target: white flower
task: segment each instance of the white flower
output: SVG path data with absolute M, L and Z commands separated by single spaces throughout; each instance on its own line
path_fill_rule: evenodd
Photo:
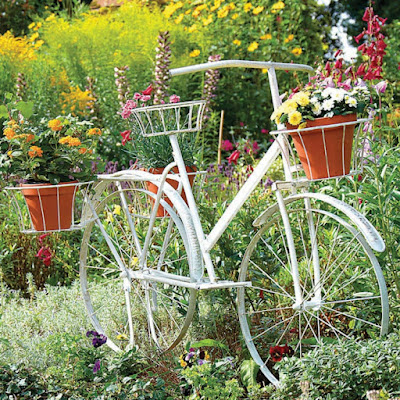
M 331 94 L 331 98 L 337 102 L 338 102 L 342 101 L 347 92 L 345 90 L 341 89 L 337 89 Z
M 327 99 L 323 101 L 322 106 L 323 110 L 330 111 L 334 106 L 334 100 L 332 99 Z
M 349 105 L 351 107 L 356 107 L 357 105 L 357 100 L 353 97 L 349 96 L 345 96 L 345 103 Z
M 334 116 L 334 113 L 332 112 L 328 112 L 330 113 L 327 113 L 323 116 L 329 118 L 330 118 Z
M 317 104 L 319 101 L 317 97 L 313 96 L 312 98 L 311 96 L 310 102 L 313 104 Z
M 322 97 L 324 98 L 328 98 L 326 97 L 332 96 L 332 94 L 335 90 L 335 88 L 331 88 L 329 87 L 325 89 L 322 92 Z
M 313 104 L 312 112 L 316 115 L 320 115 L 322 110 L 321 109 L 321 104 L 317 102 L 318 103 Z

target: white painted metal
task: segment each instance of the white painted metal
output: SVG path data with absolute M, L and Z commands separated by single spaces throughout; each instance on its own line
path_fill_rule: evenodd
M 378 252 L 383 252 L 385 249 L 385 243 L 379 234 L 370 222 L 359 212 L 349 205 L 340 200 L 324 194 L 314 193 L 301 193 L 303 194 L 293 195 L 283 199 L 286 205 L 300 198 L 316 199 L 331 205 L 341 212 L 348 216 L 351 221 L 356 225 L 365 238 L 372 249 Z M 253 224 L 255 226 L 260 226 L 268 221 L 269 219 L 275 212 L 279 205 L 272 205 L 258 217 L 256 219 Z

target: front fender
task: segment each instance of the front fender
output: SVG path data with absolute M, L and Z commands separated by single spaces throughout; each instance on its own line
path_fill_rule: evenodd
M 312 193 L 300 193 L 302 194 L 292 195 L 284 199 L 285 205 L 301 199 L 314 199 L 329 204 L 343 213 L 355 224 L 365 239 L 372 249 L 378 252 L 383 252 L 385 249 L 385 244 L 379 233 L 367 219 L 365 216 L 346 203 L 333 197 L 324 194 Z M 279 210 L 278 204 L 275 203 L 256 218 L 253 223 L 253 226 L 260 226 L 267 222 L 271 216 Z

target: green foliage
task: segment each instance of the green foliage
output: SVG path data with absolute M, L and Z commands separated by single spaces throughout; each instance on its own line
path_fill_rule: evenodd
M 227 359 L 217 360 L 211 363 L 205 363 L 201 365 L 196 365 L 186 368 L 181 371 L 181 375 L 185 379 L 186 383 L 182 390 L 187 398 L 192 399 L 216 400 L 231 399 L 233 400 L 240 399 L 244 393 L 244 389 L 240 387 L 237 377 L 237 372 L 233 363 L 232 358 L 225 358 Z
M 368 390 L 384 388 L 393 397 L 400 395 L 400 350 L 398 334 L 392 334 L 385 338 L 378 340 L 371 340 L 361 343 L 349 340 L 333 345 L 322 345 L 306 355 L 300 360 L 293 357 L 284 359 L 280 364 L 279 369 L 282 380 L 282 387 L 275 392 L 273 398 L 277 400 L 285 400 L 289 398 L 295 398 L 301 395 L 300 382 L 309 382 L 309 390 L 308 395 L 310 399 L 345 400 L 358 400 L 363 398 Z

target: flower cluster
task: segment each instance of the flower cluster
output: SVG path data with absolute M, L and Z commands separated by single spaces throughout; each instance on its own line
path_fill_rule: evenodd
M 154 104 L 162 104 L 162 102 L 169 90 L 169 79 L 170 81 L 169 69 L 171 61 L 170 36 L 169 31 L 161 32 L 160 33 L 157 40 L 156 55 L 155 77 L 154 84 L 155 93 L 154 96 Z
M 179 362 L 182 368 L 192 367 L 194 364 L 201 365 L 209 361 L 210 357 L 207 351 L 205 351 L 198 349 L 190 348 L 188 353 L 184 354 L 179 357 Z
M 367 28 L 353 39 L 358 43 L 367 35 L 370 39 L 366 42 L 361 44 L 358 48 L 362 55 L 369 60 L 359 65 L 357 72 L 357 75 L 368 81 L 369 80 L 382 79 L 381 75 L 384 55 L 386 54 L 385 49 L 387 46 L 384 40 L 385 36 L 382 34 L 381 30 L 387 20 L 375 15 L 372 7 L 368 7 L 365 11 L 362 20 L 367 22 Z
M 90 168 L 92 162 L 95 158 L 94 151 L 98 140 L 101 135 L 101 129 L 93 128 L 91 123 L 87 121 L 80 121 L 71 116 L 57 118 L 49 120 L 42 119 L 39 124 L 31 123 L 22 116 L 19 110 L 13 108 L 9 113 L 9 120 L 4 122 L 3 135 L 0 139 L 0 171 L 7 180 L 35 182 L 49 182 L 55 184 L 61 182 L 68 182 L 74 180 L 90 180 L 93 176 Z M 41 257 L 46 256 L 42 251 Z M 25 107 L 29 103 L 23 103 Z
M 278 346 L 280 345 L 270 347 L 269 352 L 270 355 L 273 362 L 278 362 L 282 360 L 283 356 L 291 356 L 295 353 L 294 352 L 292 348 L 286 344 L 282 346 Z
M 224 140 L 221 144 L 221 149 L 225 151 L 230 151 L 234 150 L 227 159 L 229 164 L 234 163 L 236 166 L 241 155 L 248 156 L 251 158 L 244 161 L 254 161 L 254 157 L 258 154 L 259 150 L 259 146 L 257 141 L 253 141 L 249 139 L 241 139 L 234 144 L 228 140 Z
M 38 239 L 39 243 L 41 247 L 36 255 L 44 264 L 46 266 L 50 266 L 52 260 L 53 254 L 50 247 L 44 243 L 44 239 L 51 234 L 47 233 L 39 236 Z
M 96 348 L 100 347 L 101 346 L 107 342 L 107 337 L 103 334 L 99 333 L 96 331 L 89 331 L 85 334 L 88 338 L 92 336 L 92 345 Z
M 218 83 L 220 78 L 220 74 L 218 70 L 214 69 L 206 70 L 202 97 L 206 102 L 204 113 L 204 119 L 209 119 L 210 108 L 213 100 L 216 96 L 216 92 Z M 221 55 L 213 55 L 208 57 L 208 61 L 210 62 L 221 61 Z
M 115 67 L 114 70 L 115 83 L 117 87 L 118 95 L 118 99 L 122 107 L 126 100 L 129 97 L 130 91 L 127 75 L 127 71 L 129 70 L 129 66 L 124 66 L 122 67 Z
M 358 79 L 353 87 L 350 78 L 344 82 L 336 82 L 330 77 L 320 80 L 317 77 L 315 81 L 308 84 L 304 90 L 292 93 L 286 101 L 273 112 L 271 118 L 276 124 L 285 123 L 302 128 L 306 126 L 307 120 L 313 120 L 319 117 L 332 117 L 335 115 L 342 115 L 363 112 L 370 98 L 369 91 L 364 82 Z

